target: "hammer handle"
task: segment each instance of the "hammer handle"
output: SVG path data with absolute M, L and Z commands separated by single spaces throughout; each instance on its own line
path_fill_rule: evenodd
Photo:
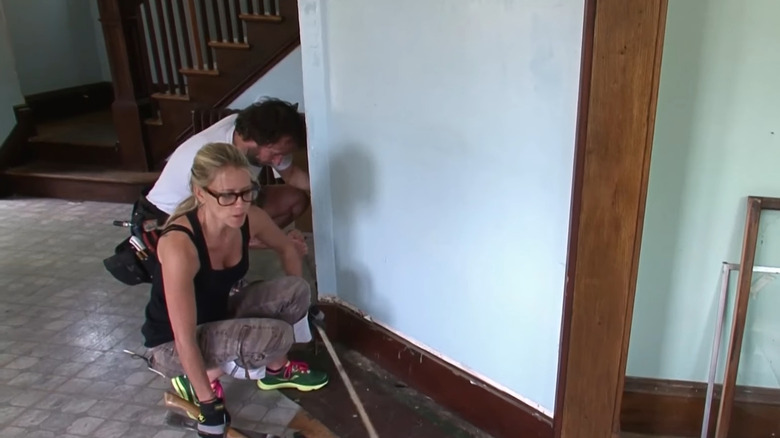
M 378 438 L 378 435 L 366 411 L 364 406 L 354 388 L 352 384 L 327 335 L 324 328 L 317 324 L 314 325 L 326 347 L 327 350 L 335 364 L 338 371 L 358 412 L 370 438 Z
M 183 411 L 196 419 L 200 413 L 199 408 L 193 404 L 169 392 L 164 392 L 164 402 L 166 407 L 173 408 Z M 239 432 L 235 429 L 231 427 L 227 427 L 226 434 L 227 438 L 248 438 L 247 436 Z

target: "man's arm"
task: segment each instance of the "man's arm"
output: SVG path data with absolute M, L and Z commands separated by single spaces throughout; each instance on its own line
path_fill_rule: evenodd
M 263 242 L 270 248 L 276 251 L 281 259 L 284 270 L 287 275 L 296 276 L 302 276 L 302 255 L 292 238 L 285 234 L 265 211 L 256 206 L 252 205 L 248 213 L 249 221 L 250 234 Z
M 292 164 L 284 170 L 277 170 L 277 171 L 287 184 L 304 191 L 310 194 L 310 182 L 308 173 L 297 166 Z

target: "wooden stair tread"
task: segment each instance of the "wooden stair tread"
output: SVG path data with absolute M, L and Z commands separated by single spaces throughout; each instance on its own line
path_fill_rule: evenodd
M 179 101 L 190 101 L 189 95 L 185 94 L 158 93 L 154 93 L 150 96 L 156 99 L 176 100 Z
M 159 176 L 160 172 L 146 172 L 109 169 L 104 166 L 91 166 L 75 164 L 43 162 L 33 162 L 4 170 L 4 174 L 10 176 L 19 176 L 69 180 L 87 181 L 109 183 L 134 184 L 153 184 Z
M 218 48 L 231 49 L 244 50 L 248 50 L 252 47 L 247 43 L 242 43 L 223 41 L 209 41 L 208 43 L 209 47 Z
M 283 21 L 283 17 L 276 15 L 249 14 L 240 14 L 238 18 L 245 21 L 254 22 L 261 22 L 278 23 Z
M 198 69 L 182 68 L 178 71 L 185 75 L 191 75 L 212 76 L 219 76 L 219 71 L 215 69 Z

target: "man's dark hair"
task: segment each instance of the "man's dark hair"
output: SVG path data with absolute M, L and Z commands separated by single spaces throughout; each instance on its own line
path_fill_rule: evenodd
M 260 146 L 277 142 L 286 136 L 290 136 L 298 148 L 305 146 L 306 134 L 304 116 L 297 110 L 298 104 L 292 104 L 276 98 L 265 98 L 264 100 L 254 103 L 239 112 L 235 122 L 235 130 L 243 139 L 254 141 Z

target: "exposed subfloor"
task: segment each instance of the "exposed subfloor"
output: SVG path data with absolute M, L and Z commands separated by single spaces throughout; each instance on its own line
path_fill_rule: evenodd
M 113 279 L 103 268 L 102 261 L 126 235 L 126 230 L 111 225 L 114 219 L 127 219 L 130 205 L 35 199 L 0 200 L 0 438 L 26 437 L 33 438 L 113 437 L 176 438 L 195 436 L 194 432 L 170 425 L 172 419 L 160 402 L 169 383 L 145 369 L 145 364 L 124 354 L 122 349 L 143 352 L 140 330 L 149 285 L 128 287 Z M 296 391 L 258 391 L 252 382 L 223 379 L 234 424 L 253 437 L 266 433 L 290 436 L 301 417 L 314 417 L 340 438 L 367 436 L 343 385 L 323 346 L 318 346 L 316 354 L 312 348 L 296 351 L 290 355 L 309 357 L 314 365 L 328 368 L 332 382 L 322 390 L 304 394 Z M 345 366 L 381 437 L 486 437 L 353 352 L 341 351 Z M 253 251 L 249 279 L 274 277 L 280 273 L 279 259 L 267 251 Z M 311 281 L 311 268 L 305 274 Z

